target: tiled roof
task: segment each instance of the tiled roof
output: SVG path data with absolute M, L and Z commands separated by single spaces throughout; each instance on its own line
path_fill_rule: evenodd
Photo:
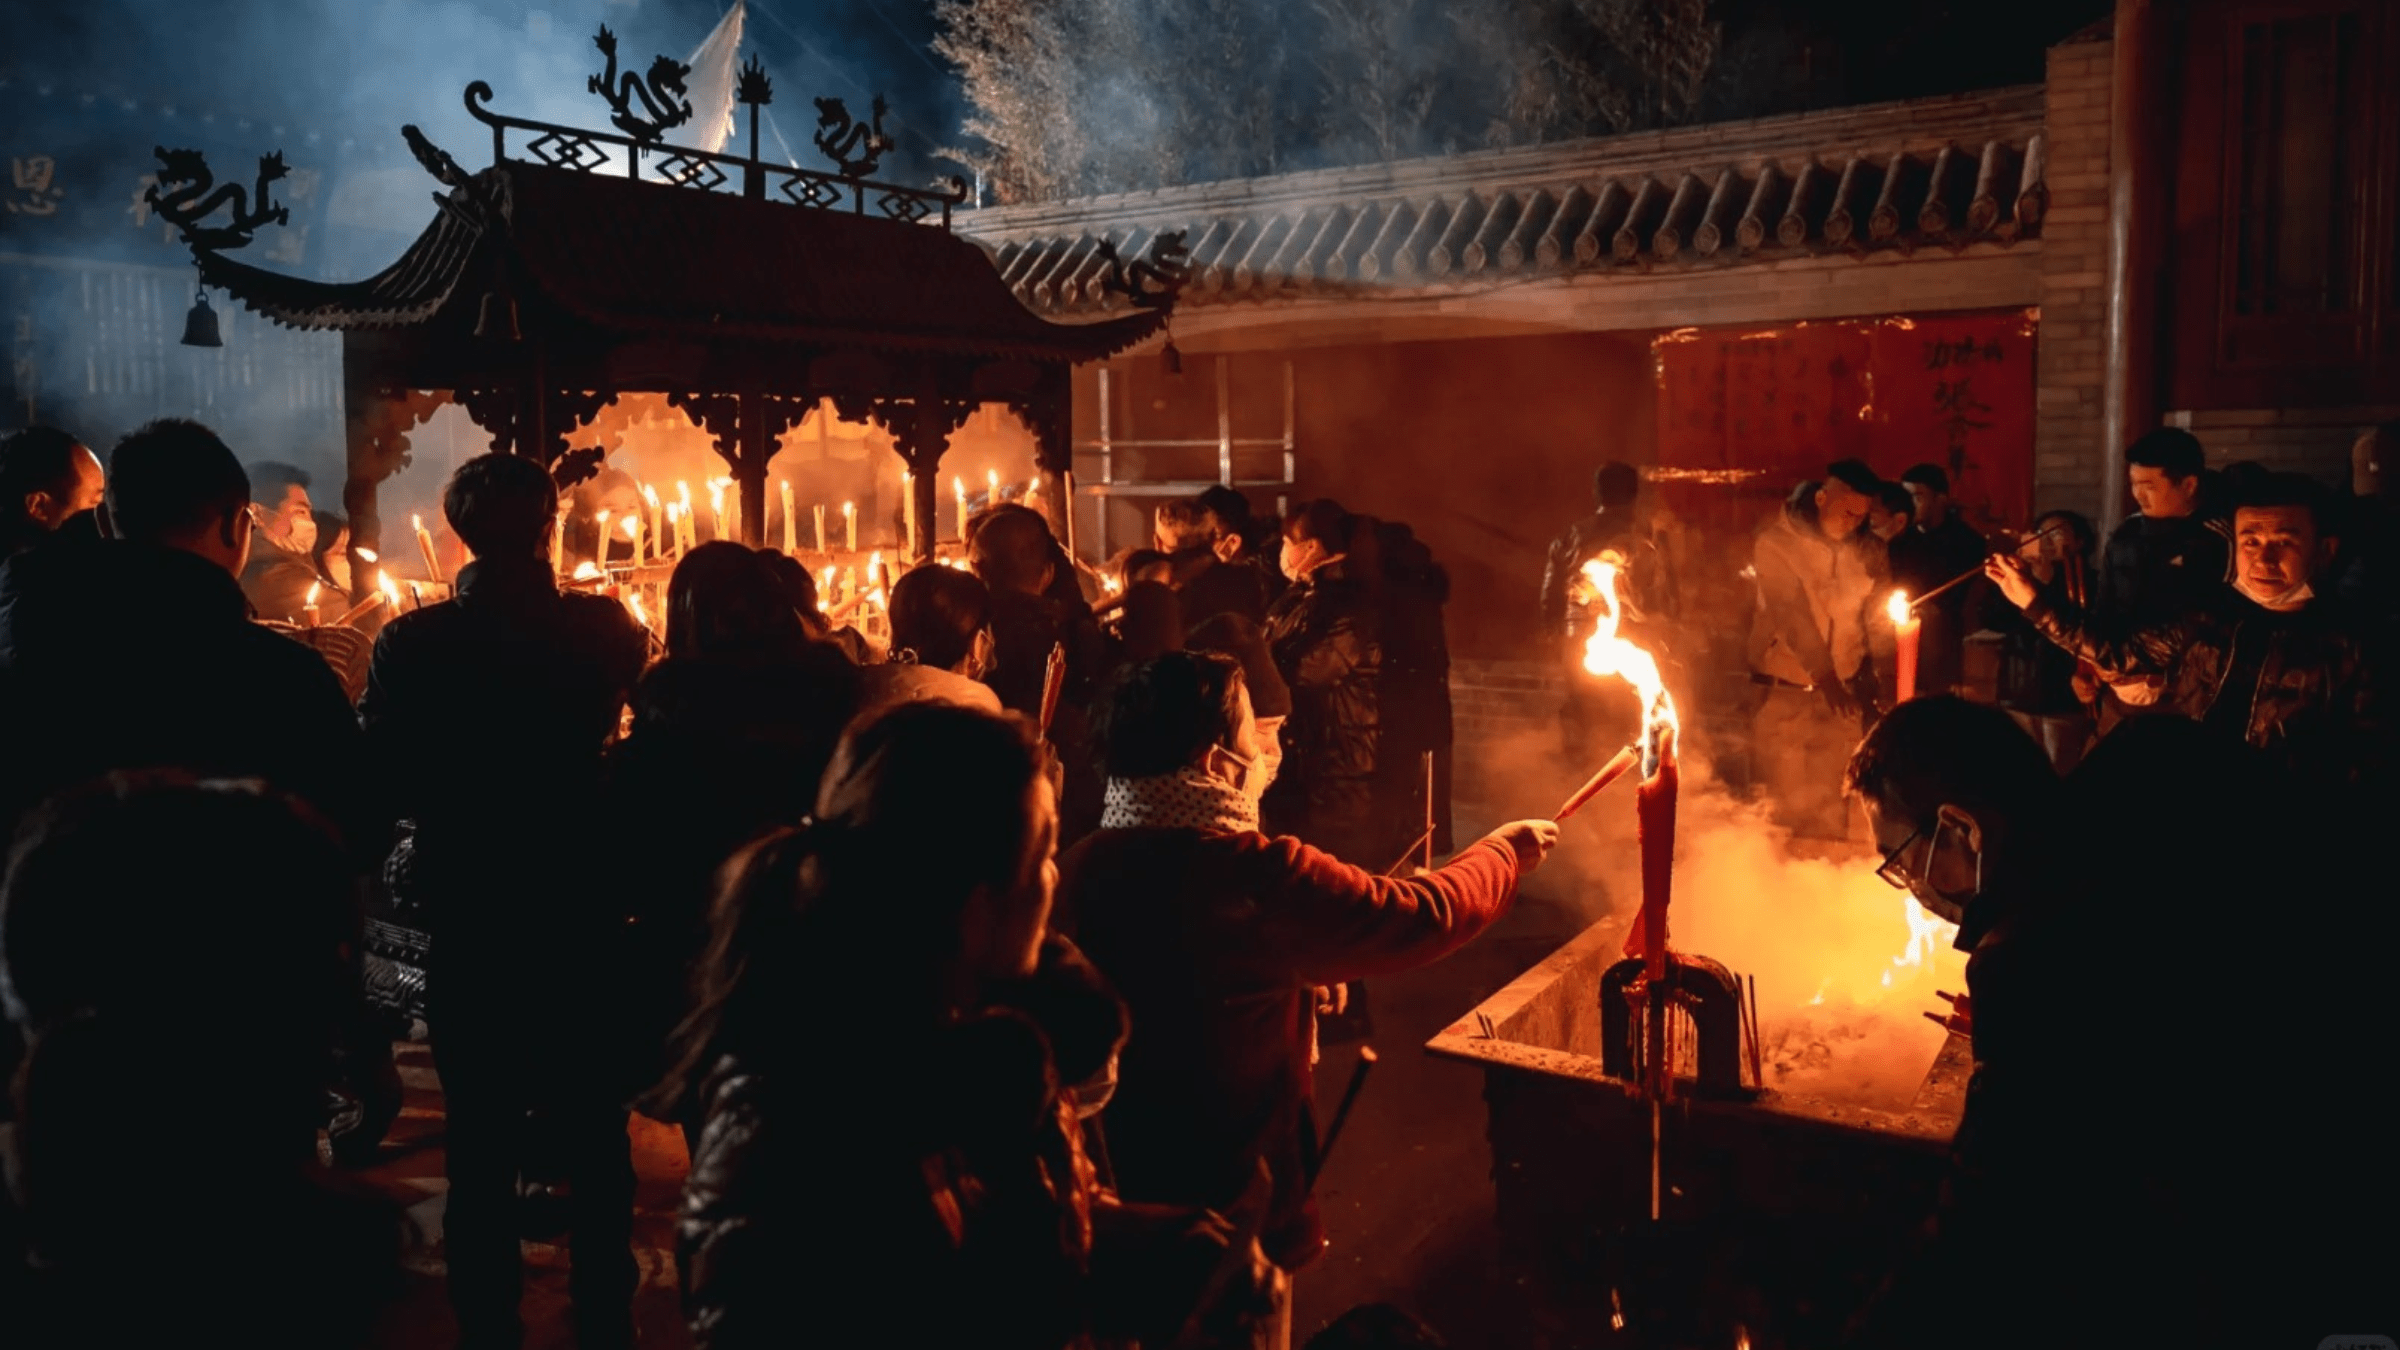
M 1191 268 L 1181 305 L 1494 285 L 1537 277 L 1669 267 L 1722 267 L 1801 254 L 1834 254 L 2012 243 L 2037 233 L 2045 198 L 2039 88 L 1981 96 L 1574 143 L 1530 151 L 1488 152 L 1365 170 L 1296 175 L 961 215 L 960 227 L 980 237 L 1020 302 L 1059 314 L 1105 312 L 1125 302 L 1108 288 L 1102 239 L 1136 257 L 1162 232 L 1183 230 Z
M 510 161 L 477 174 L 501 201 L 510 276 L 574 319 L 604 330 L 655 337 L 722 338 L 1079 361 L 1121 350 L 1156 330 L 1161 316 L 1148 310 L 1097 322 L 1061 323 L 1030 312 L 1011 295 L 982 249 L 944 229 Z M 213 254 L 200 254 L 203 277 L 260 314 L 290 326 L 317 329 L 412 327 L 463 305 L 469 320 L 491 282 L 495 239 L 445 210 L 390 268 L 362 282 L 322 283 L 276 273 Z

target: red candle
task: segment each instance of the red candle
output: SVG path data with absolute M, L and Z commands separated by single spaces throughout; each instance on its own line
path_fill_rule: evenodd
M 1634 937 L 1646 962 L 1645 977 L 1656 982 L 1666 978 L 1668 926 L 1679 780 L 1673 727 L 1659 732 L 1660 753 L 1657 771 L 1636 786 L 1637 837 L 1642 885 L 1642 905 Z
M 1905 592 L 1894 591 L 1887 605 L 1887 611 L 1894 625 L 1896 644 L 1897 691 L 1894 703 L 1908 701 L 1915 695 L 1921 633 L 1921 620 L 1913 612 Z

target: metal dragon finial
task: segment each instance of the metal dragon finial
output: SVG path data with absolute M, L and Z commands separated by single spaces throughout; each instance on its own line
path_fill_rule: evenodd
M 1143 257 L 1127 264 L 1112 241 L 1102 239 L 1095 250 L 1110 266 L 1104 285 L 1108 291 L 1126 296 L 1134 306 L 1151 309 L 1171 309 L 1188 277 L 1190 252 L 1185 243 L 1186 231 L 1177 230 L 1158 233 Z
M 604 24 L 593 40 L 608 62 L 603 73 L 586 81 L 589 91 L 600 95 L 612 108 L 612 123 L 634 140 L 645 144 L 657 141 L 665 132 L 688 121 L 695 114 L 685 86 L 691 67 L 664 55 L 656 56 L 646 76 L 625 72 L 620 80 L 617 58 L 617 38 Z M 633 111 L 637 100 L 648 117 Z
M 758 57 L 754 54 L 746 60 L 738 76 L 736 86 L 736 100 L 741 103 L 755 105 L 770 104 L 772 97 L 772 84 Z
M 894 150 L 894 143 L 882 127 L 888 109 L 884 97 L 879 94 L 873 98 L 871 122 L 862 123 L 853 119 L 841 98 L 818 97 L 814 100 L 819 110 L 818 128 L 813 138 L 815 146 L 836 164 L 841 177 L 855 179 L 867 177 L 876 171 L 883 156 Z
M 260 157 L 254 195 L 238 184 L 217 185 L 201 151 L 153 147 L 161 165 L 156 184 L 145 191 L 144 200 L 161 217 L 178 228 L 186 244 L 197 251 L 239 248 L 251 243 L 254 232 L 266 224 L 288 224 L 288 209 L 270 201 L 270 185 L 289 172 L 279 151 Z M 226 224 L 207 227 L 200 222 L 230 203 L 232 216 Z

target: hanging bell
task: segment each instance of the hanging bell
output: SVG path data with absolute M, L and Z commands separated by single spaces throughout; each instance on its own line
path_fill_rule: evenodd
M 1162 356 L 1165 370 L 1168 375 L 1179 376 L 1183 373 L 1182 354 L 1170 337 L 1162 351 Z
M 512 297 L 500 292 L 486 292 L 481 300 L 478 321 L 473 334 L 478 339 L 506 342 L 515 342 L 521 340 L 516 303 Z
M 223 346 L 218 315 L 208 303 L 203 289 L 197 292 L 194 307 L 188 312 L 181 344 L 194 347 L 219 348 Z

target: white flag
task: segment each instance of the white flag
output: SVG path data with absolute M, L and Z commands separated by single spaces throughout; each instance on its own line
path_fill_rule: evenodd
M 688 92 L 695 115 L 672 135 L 676 144 L 711 152 L 720 152 L 733 131 L 738 57 L 745 21 L 745 0 L 737 0 L 689 58 Z

